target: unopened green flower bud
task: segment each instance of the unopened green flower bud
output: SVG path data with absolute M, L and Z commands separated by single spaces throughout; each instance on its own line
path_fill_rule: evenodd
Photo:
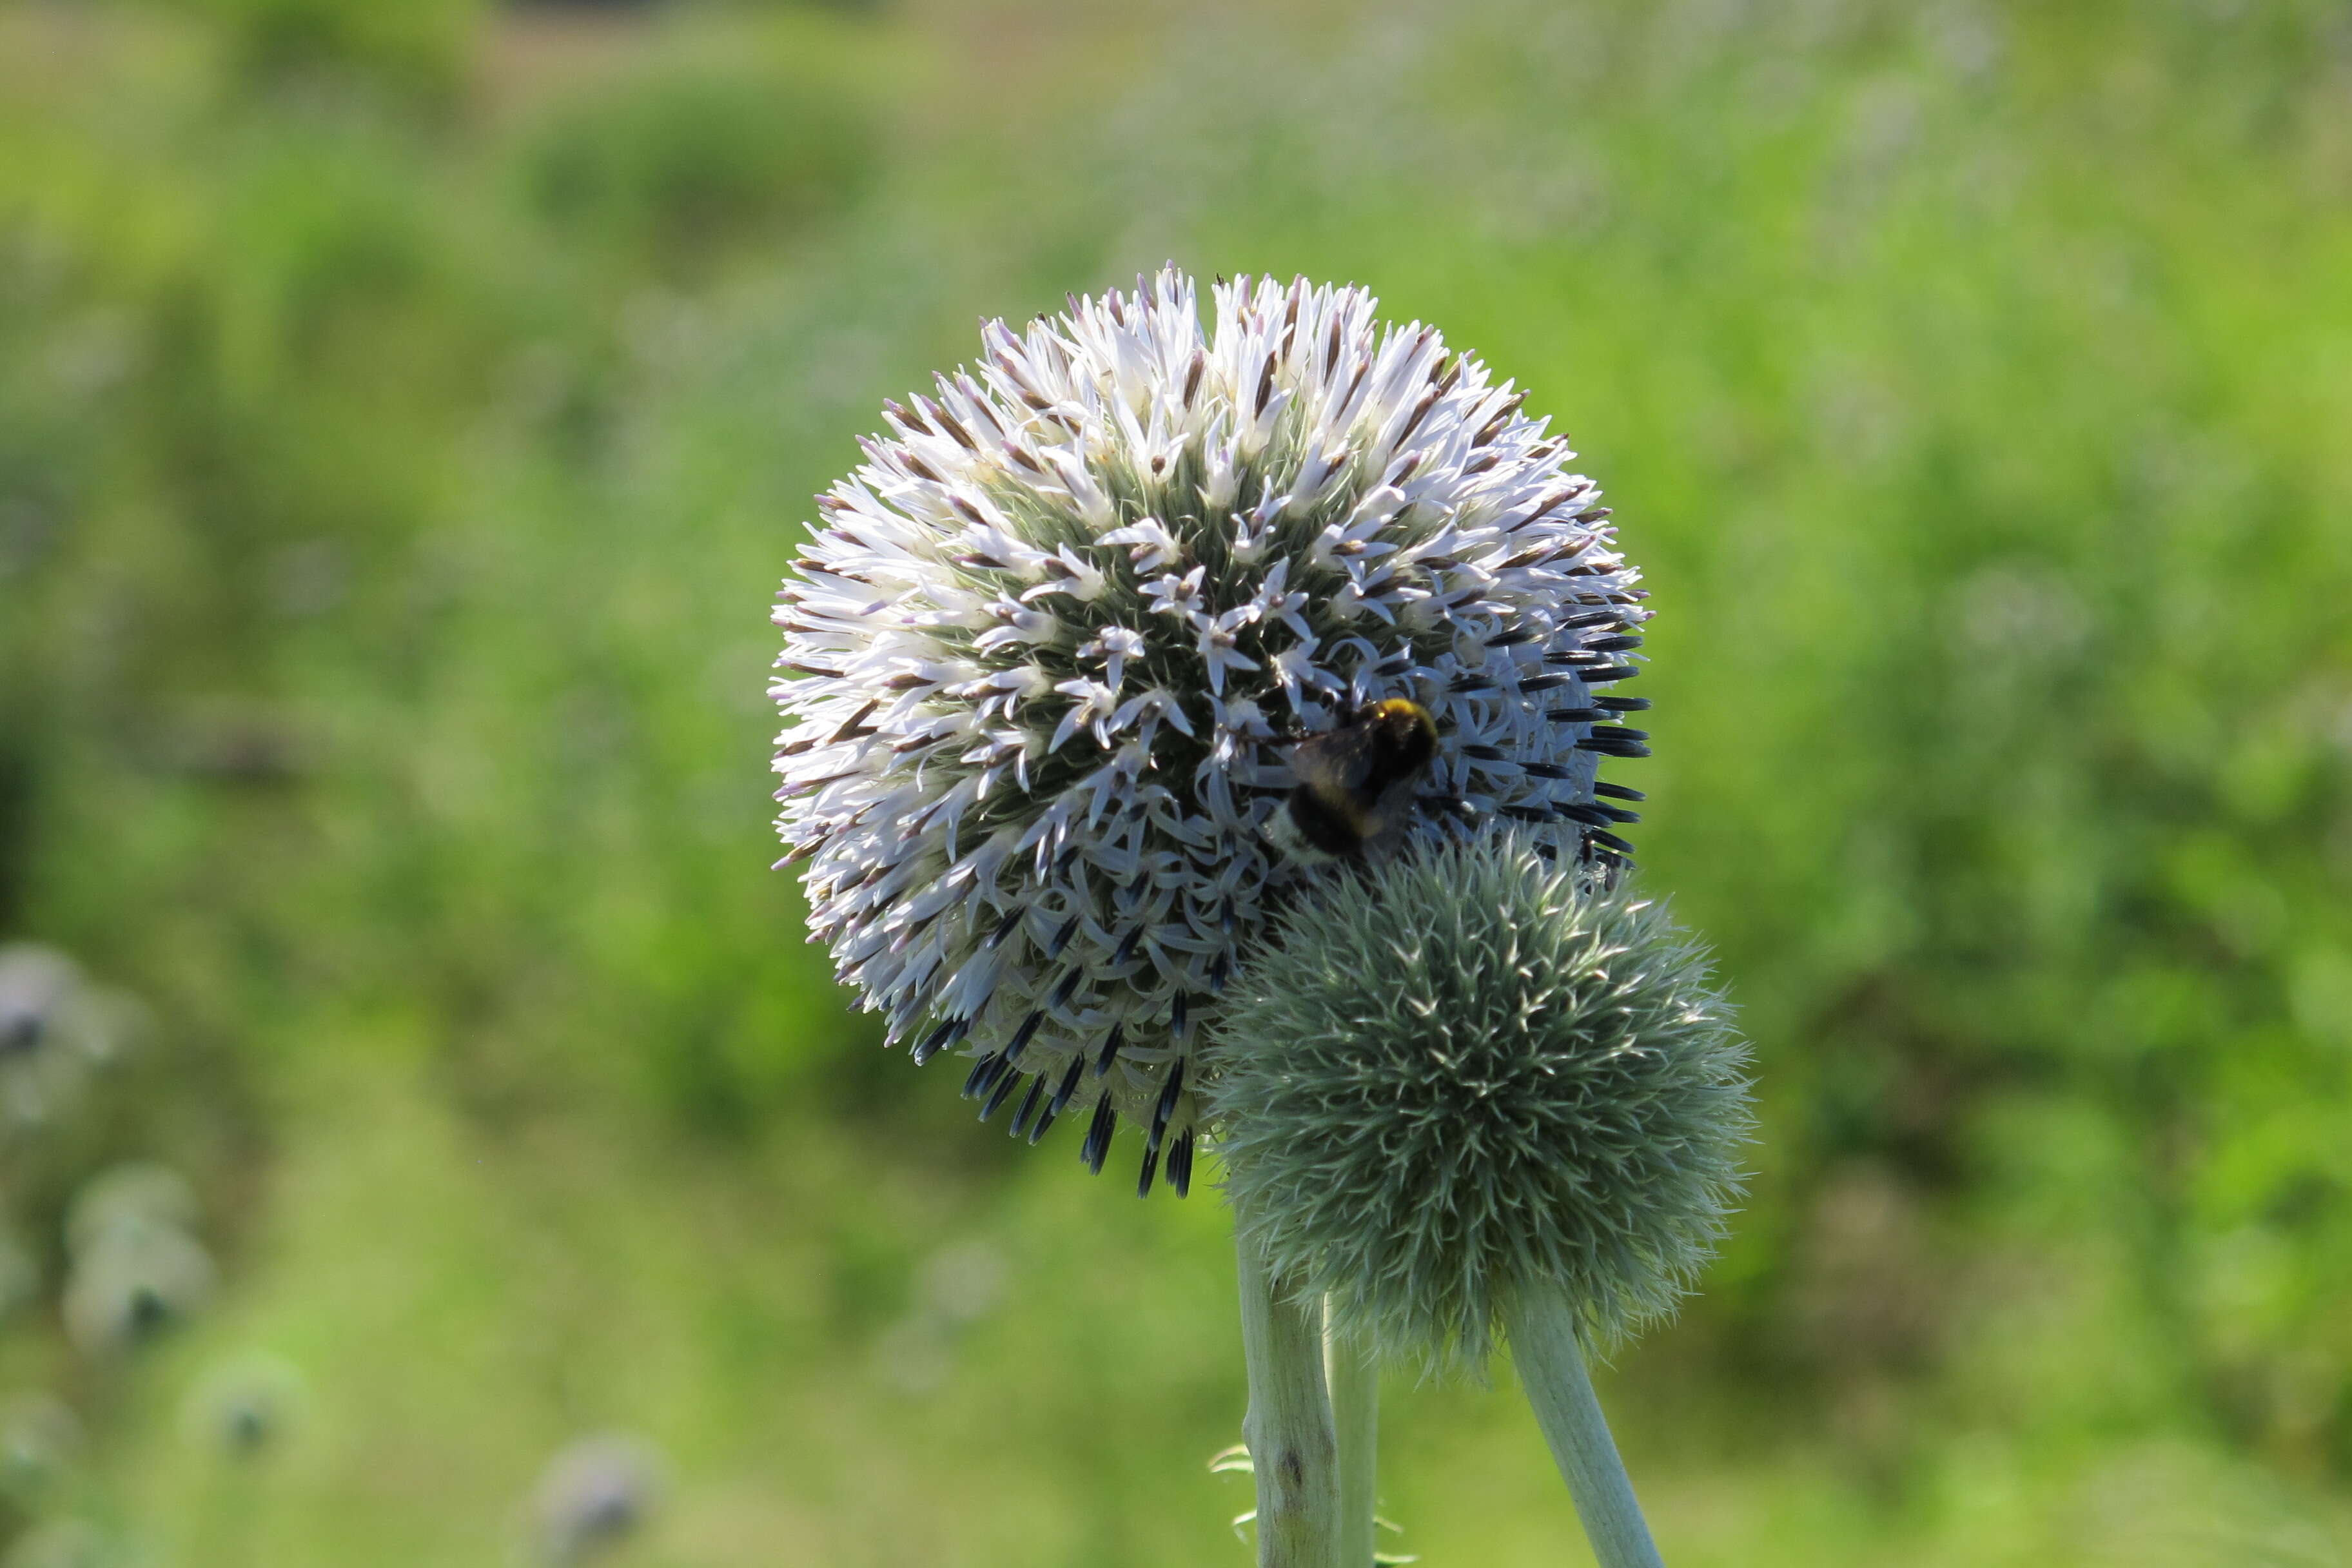
M 1740 1180 L 1736 1153 L 1748 1129 L 1745 1055 L 1697 947 L 1637 888 L 1598 884 L 1589 869 L 1556 866 L 1531 837 L 1491 832 L 1466 840 L 1418 846 L 1383 864 L 1338 877 L 1285 917 L 1277 941 L 1245 971 L 1219 1026 L 1212 1097 L 1229 1192 L 1246 1237 L 1295 1289 L 1328 1293 L 1334 1327 L 1395 1356 L 1480 1368 L 1511 1294 L 1536 1288 L 1566 1296 L 1583 1340 L 1603 1345 L 1668 1311 L 1712 1251 Z

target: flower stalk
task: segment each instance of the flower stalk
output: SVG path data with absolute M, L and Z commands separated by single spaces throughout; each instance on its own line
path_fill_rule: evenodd
M 1241 1316 L 1248 1385 L 1248 1405 L 1243 1427 L 1255 1480 L 1259 1568 L 1340 1568 L 1340 1489 L 1331 1405 L 1325 1381 L 1321 1304 L 1312 1297 L 1303 1301 L 1274 1275 L 1244 1231 L 1238 1244 Z
M 1501 1304 L 1502 1323 L 1524 1389 L 1567 1486 L 1600 1568 L 1664 1568 L 1653 1541 L 1593 1390 L 1576 1329 L 1576 1311 L 1561 1293 L 1536 1286 L 1515 1293 Z
M 1329 1392 L 1337 1448 L 1340 1561 L 1350 1568 L 1366 1568 L 1375 1561 L 1377 1485 L 1378 1362 L 1368 1347 L 1333 1331 L 1328 1322 L 1328 1302 L 1324 1344 L 1325 1373 Z

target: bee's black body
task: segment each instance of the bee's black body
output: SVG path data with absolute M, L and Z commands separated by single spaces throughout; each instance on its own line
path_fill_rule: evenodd
M 1410 809 L 1415 786 L 1436 755 L 1437 733 L 1431 713 L 1417 702 L 1391 698 L 1371 704 L 1350 724 L 1297 742 L 1290 757 L 1296 784 L 1271 826 L 1272 837 L 1295 858 L 1312 861 L 1359 855 L 1366 846 L 1401 826 Z

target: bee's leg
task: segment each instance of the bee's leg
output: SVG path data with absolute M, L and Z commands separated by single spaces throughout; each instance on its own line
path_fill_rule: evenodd
M 1414 804 L 1424 810 L 1452 817 L 1464 824 L 1475 824 L 1483 814 L 1460 796 L 1449 795 L 1423 795 L 1416 797 Z
M 1630 858 L 1595 843 L 1591 835 L 1588 834 L 1580 840 L 1581 860 L 1592 868 L 1599 885 L 1605 890 L 1614 889 L 1621 883 L 1631 866 Z

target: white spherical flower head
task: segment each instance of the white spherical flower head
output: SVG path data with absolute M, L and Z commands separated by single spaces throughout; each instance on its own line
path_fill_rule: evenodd
M 781 832 L 805 874 L 814 937 L 920 1062 L 952 1046 L 976 1058 L 965 1089 L 992 1114 L 1025 1085 L 1012 1127 L 1034 1141 L 1072 1107 L 1093 1112 L 1082 1156 L 1098 1170 L 1119 1115 L 1144 1129 L 1143 1192 L 1161 1164 L 1181 1194 L 1192 1166 L 1198 1029 L 1297 886 L 1333 874 L 1284 829 L 1305 741 L 1361 723 L 1381 703 L 1434 724 L 1434 755 L 1385 779 L 1338 767 L 1321 780 L 1355 823 L 1389 842 L 1496 816 L 1525 823 L 1550 853 L 1611 861 L 1631 851 L 1611 830 L 1635 793 L 1595 782 L 1601 756 L 1644 754 L 1643 735 L 1612 721 L 1642 702 L 1608 694 L 1628 676 L 1643 595 L 1565 441 L 1518 412 L 1524 396 L 1423 324 L 1382 324 L 1364 290 L 1242 279 L 1218 285 L 1205 322 L 1191 279 L 1174 269 L 1020 330 L 987 323 L 982 361 L 887 414 L 861 468 L 819 499 L 824 520 L 782 596 Z

